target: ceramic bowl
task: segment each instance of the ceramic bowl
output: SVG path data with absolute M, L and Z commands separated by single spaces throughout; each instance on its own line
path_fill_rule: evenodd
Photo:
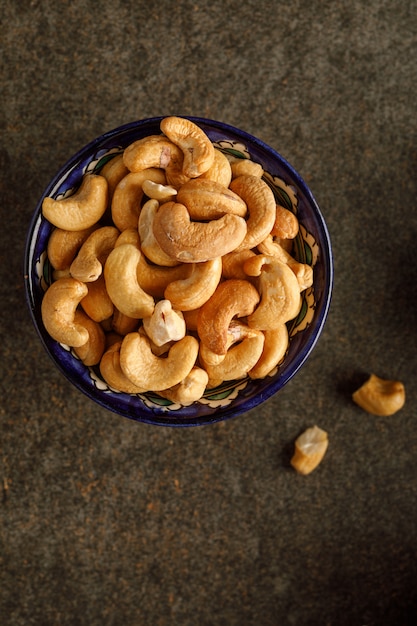
M 264 379 L 254 381 L 249 378 L 228 382 L 206 392 L 202 399 L 188 406 L 173 404 L 154 393 L 130 395 L 112 390 L 101 378 L 98 368 L 84 366 L 68 346 L 57 343 L 46 333 L 41 316 L 41 303 L 45 289 L 50 284 L 52 271 L 47 256 L 47 242 L 53 227 L 42 215 L 41 209 L 44 196 L 57 198 L 77 188 L 85 172 L 98 172 L 108 160 L 123 151 L 125 147 L 137 139 L 160 132 L 161 116 L 126 124 L 102 135 L 84 147 L 65 164 L 49 183 L 38 203 L 27 236 L 24 273 L 27 300 L 33 322 L 47 353 L 64 376 L 91 400 L 121 416 L 150 424 L 170 426 L 192 426 L 209 424 L 245 413 L 266 401 L 283 388 L 305 363 L 321 334 L 329 310 L 333 281 L 333 263 L 329 233 L 320 210 L 309 188 L 292 166 L 272 148 L 250 134 L 221 122 L 195 117 L 189 118 L 202 128 L 217 148 L 228 154 L 243 158 L 249 157 L 263 166 L 267 183 L 271 186 L 278 202 L 296 213 L 300 223 L 300 230 L 295 242 L 294 256 L 300 261 L 314 267 L 314 284 L 303 292 L 303 301 L 299 316 L 288 325 L 290 342 L 287 354 L 277 369 Z

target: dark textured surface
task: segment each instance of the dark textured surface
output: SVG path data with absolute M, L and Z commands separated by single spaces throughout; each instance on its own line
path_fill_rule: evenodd
M 255 1 L 207 2 L 52 2 L 0 0 L 2 26 L 1 257 L 0 481 L 0 623 L 4 626 L 100 625 L 263 626 L 281 625 L 366 626 L 414 624 L 417 616 L 417 357 L 417 275 L 415 254 L 417 233 L 417 5 L 413 0 L 312 2 Z M 22 269 L 25 236 L 36 202 L 52 176 L 73 153 L 100 133 L 135 119 L 166 114 L 188 114 L 222 120 L 254 134 L 280 151 L 309 183 L 327 221 L 333 241 L 336 277 L 332 308 L 322 337 L 305 367 L 280 394 L 252 412 L 218 425 L 195 429 L 167 429 L 138 424 L 100 409 L 81 395 L 53 368 L 32 326 L 24 299 Z M 370 417 L 352 403 L 350 394 L 370 372 L 405 382 L 408 402 L 401 412 L 390 418 Z M 308 477 L 298 477 L 288 465 L 295 437 L 314 422 L 329 432 L 330 446 L 322 465 Z

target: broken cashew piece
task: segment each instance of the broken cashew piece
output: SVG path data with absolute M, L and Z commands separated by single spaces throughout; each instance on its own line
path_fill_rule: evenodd
M 243 217 L 227 214 L 218 219 L 207 222 L 192 222 L 186 207 L 179 203 L 170 202 L 162 204 L 154 219 L 153 231 L 156 239 L 165 253 L 178 261 L 186 263 L 204 262 L 222 256 L 233 249 L 244 239 L 246 232 L 246 223 Z
M 84 282 L 94 282 L 102 273 L 104 264 L 111 250 L 113 249 L 119 235 L 117 228 L 110 226 L 105 226 L 93 231 L 89 237 L 85 240 L 70 267 L 70 273 L 72 277 Z
M 228 346 L 228 330 L 231 322 L 234 317 L 244 317 L 249 315 L 255 310 L 260 298 L 259 294 L 255 287 L 249 282 L 245 280 L 233 279 L 229 279 L 219 284 L 216 290 L 209 300 L 200 308 L 197 325 L 200 340 L 213 352 L 217 354 L 226 354 Z
M 208 170 L 213 165 L 215 153 L 213 145 L 209 138 L 201 128 L 191 121 L 187 119 L 173 116 L 163 118 L 160 124 L 160 128 L 167 137 L 182 150 L 184 157 L 182 168 L 183 173 L 190 178 L 196 178 Z
M 295 448 L 293 456 L 291 460 L 291 464 L 296 471 L 303 475 L 310 474 L 322 461 L 328 447 L 328 433 L 316 426 L 315 426 L 309 428 L 298 437 L 295 442 Z
M 74 321 L 75 312 L 82 298 L 86 296 L 88 291 L 87 286 L 83 283 L 71 277 L 62 278 L 51 284 L 44 295 L 41 306 L 41 313 L 44 326 L 48 333 L 54 340 L 72 347 L 77 347 L 81 346 L 87 342 L 89 337 L 88 330 L 82 325 Z
M 147 335 L 155 345 L 159 347 L 171 341 L 178 341 L 184 337 L 186 333 L 186 325 L 181 311 L 174 310 L 170 301 L 165 299 L 156 303 L 152 316 L 143 318 L 143 326 Z
M 351 395 L 355 403 L 367 412 L 379 416 L 390 416 L 402 409 L 405 403 L 405 388 L 403 383 L 399 381 L 389 380 L 382 379 L 374 374 L 371 374 L 367 381 L 357 390 Z
M 180 382 L 189 374 L 197 359 L 199 343 L 194 337 L 187 335 L 171 347 L 166 357 L 158 357 L 152 353 L 149 338 L 136 332 L 125 336 L 122 342 L 120 353 L 120 364 L 123 372 L 134 384 L 145 389 L 157 392 L 172 387 Z
M 299 285 L 296 277 L 289 267 L 277 259 L 266 255 L 257 255 L 245 261 L 244 268 L 246 273 L 250 276 L 259 276 L 258 290 L 261 297 L 260 303 L 254 312 L 248 318 L 248 325 L 252 328 L 256 328 L 260 330 L 272 330 L 295 318 L 300 309 L 301 299 Z
M 43 200 L 42 207 L 42 211 L 45 218 L 57 227 L 65 230 L 78 231 L 88 228 L 96 224 L 106 211 L 108 196 L 108 185 L 106 179 L 99 175 L 88 174 L 83 177 L 80 187 L 74 194 L 68 197 L 58 200 L 48 197 Z
M 247 205 L 249 216 L 247 223 L 247 233 L 243 241 L 236 249 L 239 250 L 247 248 L 252 249 L 265 239 L 272 229 L 275 221 L 276 211 L 276 203 L 274 195 L 271 189 L 265 181 L 256 176 L 241 175 L 233 180 L 230 185 L 230 189 L 239 195 Z
M 137 277 L 137 267 L 140 260 L 141 252 L 133 244 L 124 244 L 114 248 L 108 257 L 104 269 L 104 276 L 108 293 L 110 298 L 117 309 L 128 317 L 139 319 L 151 315 L 155 305 L 153 297 L 148 294 L 140 287 Z
M 189 275 L 184 278 L 178 280 L 174 280 L 168 284 L 164 292 L 164 297 L 171 301 L 173 307 L 182 311 L 187 311 L 194 310 L 202 306 L 214 293 L 221 279 L 222 267 L 222 260 L 220 256 L 216 258 L 205 262 L 193 264 L 187 264 L 190 270 Z

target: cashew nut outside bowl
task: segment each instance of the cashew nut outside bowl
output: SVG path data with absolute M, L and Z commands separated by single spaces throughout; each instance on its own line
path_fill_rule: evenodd
M 329 306 L 333 277 L 333 269 L 329 236 L 320 212 L 309 190 L 291 166 L 275 152 L 258 140 L 254 140 L 246 133 L 216 121 L 191 118 L 210 138 L 219 154 L 225 155 L 231 164 L 237 159 L 248 159 L 261 166 L 264 178 L 272 189 L 277 203 L 296 213 L 300 225 L 295 251 L 285 247 L 299 263 L 314 264 L 314 282 L 302 296 L 302 306 L 295 319 L 288 324 L 290 339 L 284 359 L 270 376 L 252 380 L 249 373 L 242 379 L 224 382 L 216 388 L 207 387 L 202 398 L 187 404 L 182 390 L 177 396 L 172 391 L 171 400 L 162 396 L 166 390 L 145 391 L 145 386 L 133 384 L 132 390 L 140 389 L 139 393 L 128 393 L 116 390 L 106 382 L 96 366 L 85 366 L 68 342 L 53 339 L 47 331 L 41 318 L 41 304 L 45 291 L 53 280 L 46 248 L 53 226 L 42 211 L 42 201 L 49 197 L 58 204 L 74 195 L 85 175 L 99 175 L 107 186 L 105 208 L 98 225 L 107 226 L 109 204 L 117 184 L 131 170 L 120 157 L 121 152 L 134 143 L 150 136 L 157 136 L 158 152 L 156 162 L 144 161 L 137 171 L 150 167 L 159 168 L 164 171 L 169 186 L 168 171 L 177 171 L 178 181 L 182 176 L 182 183 L 194 177 L 182 171 L 185 159 L 184 144 L 181 138 L 177 145 L 170 139 L 161 150 L 161 117 L 126 125 L 94 140 L 68 161 L 51 181 L 39 202 L 29 230 L 25 258 L 25 286 L 31 315 L 43 344 L 57 366 L 77 388 L 100 405 L 126 417 L 154 424 L 182 426 L 207 424 L 246 412 L 273 395 L 300 369 L 313 348 L 324 324 Z M 113 303 L 113 315 L 99 323 L 110 334 L 118 319 L 123 320 L 123 332 L 129 335 L 129 330 L 135 334 L 142 321 L 125 314 Z M 215 174 L 215 159 L 201 176 L 225 185 L 231 173 L 221 157 L 218 162 L 224 169 L 224 176 Z M 71 324 L 72 313 L 80 309 L 83 296 L 67 313 L 65 320 Z M 163 194 L 162 183 L 155 183 L 149 193 Z M 184 312 L 184 319 L 195 320 L 196 309 Z M 247 276 L 247 282 L 256 285 L 261 276 Z M 118 158 L 114 165 L 114 176 L 110 166 L 103 168 L 113 158 Z M 186 380 L 198 363 L 198 355 L 190 371 L 182 380 Z M 80 220 L 75 230 L 89 227 Z M 186 259 L 190 267 L 202 260 Z M 245 221 L 246 233 L 251 225 L 246 214 Z M 184 259 L 174 259 L 172 264 L 184 263 Z M 130 285 L 135 284 L 133 270 Z M 196 330 L 189 330 L 193 335 L 198 336 Z M 156 357 L 166 361 L 168 356 Z M 179 380 L 170 390 L 183 382 Z M 154 300 L 147 312 L 156 304 Z M 137 249 L 137 244 L 128 244 Z M 67 229 L 61 224 L 57 228 Z

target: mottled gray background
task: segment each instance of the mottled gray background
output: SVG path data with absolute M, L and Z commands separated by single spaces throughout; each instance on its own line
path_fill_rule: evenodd
M 4 626 L 152 626 L 399 625 L 415 623 L 417 612 L 417 482 L 416 385 L 417 290 L 416 249 L 417 227 L 417 3 L 413 0 L 210 1 L 28 1 L 0 0 L 2 20 L 1 227 L 0 489 L 0 623 Z M 48 181 L 74 152 L 103 132 L 135 119 L 168 114 L 188 114 L 222 120 L 254 134 L 283 154 L 308 182 L 331 229 L 336 271 L 332 308 L 323 335 L 305 367 L 276 397 L 246 415 L 213 426 L 190 429 L 169 429 L 136 423 L 101 409 L 75 390 L 54 367 L 40 343 L 31 322 L 24 298 L 22 260 L 26 233 L 34 208 Z M 371 372 L 405 382 L 408 402 L 401 412 L 390 418 L 369 417 L 351 402 L 351 391 Z M 289 465 L 294 438 L 305 428 L 316 423 L 329 432 L 330 446 L 322 465 L 308 477 L 298 477 Z

